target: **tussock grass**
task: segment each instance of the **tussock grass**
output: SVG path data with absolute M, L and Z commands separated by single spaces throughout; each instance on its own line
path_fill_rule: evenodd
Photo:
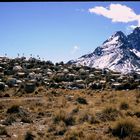
M 134 119 L 130 118 L 124 118 L 122 119 L 123 118 L 119 119 L 119 120 L 115 122 L 114 126 L 112 128 L 112 132 L 113 136 L 115 136 L 121 138 L 129 137 L 130 139 L 136 137 L 140 134 L 140 130 L 137 125 Z
M 125 101 L 122 101 L 120 104 L 120 108 L 121 110 L 125 110 L 129 109 L 129 103 Z
M 5 127 L 0 126 L 0 135 L 7 135 L 7 131 Z
M 119 111 L 114 107 L 110 106 L 106 106 L 101 112 L 96 113 L 96 117 L 100 120 L 103 121 L 115 121 L 116 119 L 119 115 Z

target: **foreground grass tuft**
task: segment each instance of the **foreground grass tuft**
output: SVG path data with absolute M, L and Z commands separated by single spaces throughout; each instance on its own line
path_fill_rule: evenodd
M 115 122 L 115 124 L 112 129 L 112 133 L 115 137 L 116 136 L 120 138 L 124 138 L 127 137 L 131 138 L 136 137 L 139 133 L 140 135 L 140 131 L 139 131 L 135 122 L 134 120 L 133 122 L 133 120 L 129 118 L 124 118 L 126 119 L 121 119 Z
M 0 135 L 7 135 L 7 129 L 6 131 L 5 127 L 0 126 Z
M 111 106 L 106 106 L 101 112 L 97 113 L 96 112 L 96 116 L 99 120 L 104 121 L 115 121 L 116 119 L 119 115 L 119 111 L 115 108 Z
M 120 108 L 121 110 L 125 110 L 129 109 L 129 104 L 126 102 L 124 101 L 120 103 Z

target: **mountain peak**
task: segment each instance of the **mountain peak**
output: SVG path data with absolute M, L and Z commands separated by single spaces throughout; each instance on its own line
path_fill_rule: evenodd
M 117 31 L 117 33 L 116 31 L 114 35 L 117 36 L 125 36 L 123 32 L 121 31 Z
M 138 34 L 139 33 L 140 35 L 140 27 L 136 27 L 133 31 L 134 34 Z
M 133 31 L 134 32 L 127 36 L 121 31 L 118 31 L 116 32 L 111 36 L 100 46 L 95 49 L 92 53 L 84 55 L 73 62 L 74 63 L 88 66 L 91 67 L 104 69 L 102 68 L 108 68 L 112 70 L 124 73 L 128 73 L 132 71 L 136 71 L 140 70 L 140 27 L 138 27 L 133 30 Z
M 126 42 L 127 38 L 125 35 L 122 31 L 118 31 L 116 32 L 111 36 L 104 42 L 103 41 L 103 45 L 116 44 L 123 42 Z
M 118 37 L 122 39 L 126 39 L 126 36 L 122 31 L 118 31 L 114 33 L 113 37 Z
M 132 47 L 133 45 L 133 48 L 139 51 L 140 51 L 140 27 L 136 27 L 131 34 L 127 36 L 129 41 L 131 45 Z

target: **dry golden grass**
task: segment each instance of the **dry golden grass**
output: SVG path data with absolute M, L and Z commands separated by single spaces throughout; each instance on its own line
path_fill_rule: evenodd
M 113 135 L 112 131 L 108 131 L 109 129 L 114 130 L 119 126 L 119 120 L 123 119 L 126 121 L 130 117 L 136 122 L 134 128 L 139 128 L 140 124 L 140 112 L 139 108 L 140 104 L 140 92 L 135 90 L 130 91 L 112 91 L 108 90 L 104 91 L 84 90 L 77 90 L 55 89 L 48 89 L 48 90 L 43 87 L 38 87 L 34 93 L 30 94 L 25 94 L 21 96 L 23 97 L 15 96 L 14 93 L 15 89 L 13 89 L 8 93 L 11 97 L 7 99 L 13 99 L 8 101 L 1 98 L 0 101 L 0 119 L 2 123 L 4 121 L 11 115 L 6 111 L 13 106 L 18 106 L 24 110 L 28 115 L 24 119 L 18 116 L 16 111 L 12 117 L 17 117 L 15 121 L 8 125 L 4 125 L 7 132 L 11 137 L 6 137 L 5 140 L 24 140 L 26 136 L 25 135 L 29 132 L 34 135 L 34 140 L 97 140 L 116 140 L 120 137 Z M 136 137 L 140 139 L 140 135 Z M 80 99 L 80 101 L 76 99 Z M 22 123 L 21 118 L 23 121 Z

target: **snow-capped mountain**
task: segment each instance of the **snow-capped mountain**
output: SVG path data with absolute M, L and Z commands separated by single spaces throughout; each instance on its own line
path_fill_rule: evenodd
M 123 32 L 119 31 L 117 32 L 104 42 L 103 43 L 103 44 L 95 49 L 92 53 L 84 55 L 78 59 L 69 61 L 69 63 L 73 63 L 87 66 L 92 67 L 104 69 L 102 68 L 108 68 L 114 71 L 116 71 L 124 73 L 129 73 L 133 71 L 140 71 L 140 27 L 136 27 L 130 35 L 126 36 Z

